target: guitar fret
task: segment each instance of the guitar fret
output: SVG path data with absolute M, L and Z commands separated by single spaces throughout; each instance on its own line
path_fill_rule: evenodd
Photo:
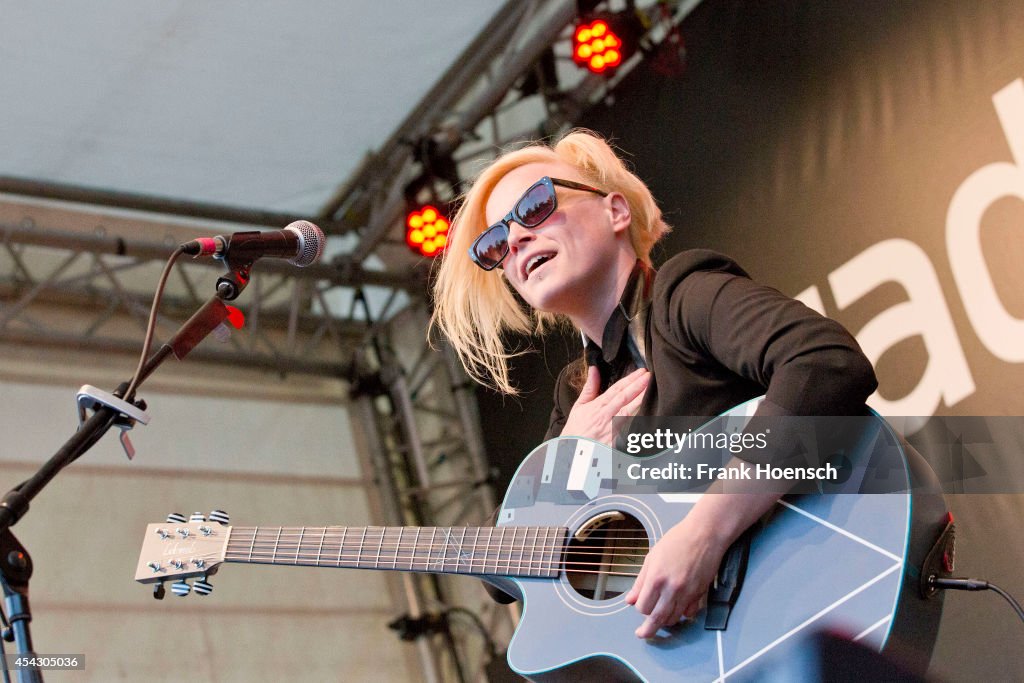
M 516 573 L 513 570 L 512 565 L 516 548 L 516 535 L 519 527 L 513 526 L 511 528 L 512 536 L 511 541 L 508 547 L 508 573 L 512 574 Z
M 386 532 L 386 527 L 381 527 L 381 536 L 375 558 L 374 563 L 374 567 L 375 569 L 379 567 L 379 564 L 384 540 L 384 536 Z
M 427 557 L 428 561 L 425 566 L 425 570 L 429 570 L 430 563 L 431 559 L 431 555 L 435 546 L 434 545 L 436 534 L 436 527 L 431 527 L 431 538 L 430 542 L 428 546 L 428 550 Z
M 523 570 L 524 546 L 522 541 L 517 542 L 516 535 L 519 529 L 515 529 L 513 532 L 513 550 L 518 553 L 518 559 L 517 574 L 522 574 Z M 526 528 L 523 526 L 524 537 L 523 541 L 525 541 Z
M 415 559 L 418 548 L 419 539 L 420 531 L 421 531 L 420 527 L 416 527 L 415 534 L 410 555 L 410 568 L 415 572 Z M 425 563 L 424 570 L 427 568 Z
M 300 528 L 300 532 L 298 540 L 296 546 L 294 564 L 298 564 L 305 528 L 304 526 Z
M 536 559 L 536 548 L 540 529 L 535 527 L 533 534 L 533 541 L 530 553 L 530 561 L 531 569 L 537 571 L 537 575 L 539 576 L 540 566 Z
M 543 538 L 540 538 L 540 560 L 538 564 L 541 576 L 546 575 L 549 568 L 549 564 L 546 553 L 549 546 L 549 539 L 551 532 L 551 527 L 544 527 Z
M 475 527 L 475 536 L 473 544 L 473 552 L 471 556 L 470 563 L 470 572 L 474 574 L 474 564 L 476 557 L 478 553 L 480 532 L 480 527 Z
M 278 527 L 277 531 L 277 535 L 274 542 L 271 561 L 272 563 L 276 562 L 276 557 L 283 527 Z
M 551 555 L 550 555 L 553 544 L 551 540 L 551 530 L 546 530 L 545 534 L 546 558 L 543 563 L 547 571 L 550 572 L 551 568 Z
M 505 533 L 508 527 L 501 527 L 501 537 L 499 541 L 499 555 L 500 557 L 500 552 L 504 552 L 506 547 L 505 542 Z M 510 573 L 511 567 L 510 556 L 506 554 L 506 573 Z
M 364 526 L 362 535 L 357 549 L 356 554 L 355 566 L 359 567 L 362 561 L 362 552 L 364 545 L 367 532 L 367 527 Z
M 488 539 L 487 544 L 486 553 L 489 559 L 490 553 L 490 546 L 493 539 L 493 536 L 496 529 L 493 527 L 488 528 Z M 497 564 L 495 560 L 495 565 L 493 569 L 490 573 L 497 573 Z
M 550 544 L 549 554 L 548 569 L 547 575 L 553 577 L 558 575 L 562 568 L 560 564 L 562 545 L 564 541 L 564 534 L 567 530 L 552 528 L 551 531 L 552 540 Z
M 259 528 L 257 525 L 253 530 L 253 537 L 250 545 L 249 554 L 249 560 L 252 561 L 253 556 L 253 552 L 257 534 L 258 534 Z
M 542 576 L 546 572 L 547 566 L 547 561 L 545 557 L 546 549 L 548 545 L 548 539 L 550 532 L 550 527 L 543 527 L 544 539 L 541 545 L 541 559 L 538 565 L 538 576 Z
M 442 549 L 441 566 L 441 571 L 445 571 L 447 567 L 447 554 L 450 543 L 451 538 L 450 533 L 451 528 L 450 527 L 443 532 L 445 536 L 445 543 Z
M 460 565 L 463 560 L 466 553 L 465 546 L 465 540 L 467 532 L 467 528 L 463 526 L 462 531 L 462 537 L 460 541 L 459 556 L 458 561 Z M 470 559 L 470 570 L 471 568 L 471 557 Z
M 528 549 L 527 545 L 529 538 L 531 528 L 527 526 L 528 527 L 523 527 L 523 538 L 519 546 L 520 560 L 520 573 L 526 576 L 530 576 L 530 572 L 533 566 L 531 562 L 527 557 Z
M 341 538 L 339 544 L 337 564 L 340 568 L 342 565 L 342 558 L 344 550 L 345 538 L 347 531 L 347 527 L 342 527 Z
M 556 576 L 560 570 L 558 559 L 560 548 L 561 535 L 557 529 L 551 528 L 551 539 L 549 542 L 549 556 L 547 564 L 548 576 Z
M 398 532 L 398 539 L 396 544 L 395 555 L 393 562 L 393 569 L 397 569 L 400 549 L 401 551 L 402 538 L 404 527 L 399 527 Z
M 320 566 L 323 547 L 327 531 L 327 526 L 322 528 L 321 538 L 317 552 L 316 561 L 316 566 Z
M 529 572 L 532 566 L 530 562 L 527 559 L 527 544 L 530 528 L 528 527 L 523 527 L 523 538 L 520 543 L 519 547 L 520 567 L 520 573 L 529 576 Z

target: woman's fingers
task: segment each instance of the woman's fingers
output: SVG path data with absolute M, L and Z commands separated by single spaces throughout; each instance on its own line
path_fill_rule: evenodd
M 606 402 L 606 406 L 613 409 L 615 414 L 637 398 L 642 397 L 650 381 L 650 372 L 645 369 L 638 369 L 614 383 L 602 396 Z
M 620 411 L 616 414 L 629 417 L 635 415 L 643 401 L 645 395 L 645 391 L 637 396 L 631 401 L 618 410 Z
M 657 602 L 644 621 L 635 631 L 636 636 L 642 638 L 651 638 L 655 636 L 658 630 L 664 626 L 671 626 L 679 621 L 682 610 L 679 606 L 674 594 L 670 591 L 663 591 Z
M 601 381 L 599 369 L 595 366 L 589 366 L 586 381 L 577 400 L 584 403 L 592 401 L 597 398 L 600 392 L 600 385 Z

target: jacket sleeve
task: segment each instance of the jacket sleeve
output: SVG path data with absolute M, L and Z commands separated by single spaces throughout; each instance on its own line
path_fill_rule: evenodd
M 654 295 L 667 297 L 668 305 L 660 308 L 663 319 L 654 321 L 679 344 L 702 352 L 733 372 L 764 387 L 767 397 L 758 413 L 766 415 L 862 415 L 866 399 L 878 387 L 873 368 L 854 338 L 841 325 L 774 289 L 754 282 L 734 262 L 713 252 L 699 252 L 703 258 L 683 260 L 659 272 Z

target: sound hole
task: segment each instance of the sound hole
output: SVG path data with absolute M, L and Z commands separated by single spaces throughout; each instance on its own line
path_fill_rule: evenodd
M 566 575 L 569 583 L 575 591 L 585 598 L 596 600 L 611 599 L 629 590 L 639 572 L 649 548 L 648 536 L 642 524 L 634 517 L 617 512 L 613 517 L 602 515 L 594 518 L 583 525 L 569 543 L 566 558 Z

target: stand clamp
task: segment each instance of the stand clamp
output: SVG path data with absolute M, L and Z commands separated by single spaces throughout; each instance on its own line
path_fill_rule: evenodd
M 95 411 L 99 406 L 106 406 L 112 408 L 120 413 L 113 424 L 121 430 L 119 439 L 129 460 L 133 459 L 135 450 L 128 436 L 128 431 L 132 429 L 137 422 L 147 426 L 151 417 L 144 411 L 145 401 L 140 401 L 138 405 L 130 403 L 119 397 L 87 384 L 82 386 L 77 393 L 76 399 L 78 407 L 79 421 L 79 428 L 83 425 L 87 418 L 87 411 L 91 410 Z

